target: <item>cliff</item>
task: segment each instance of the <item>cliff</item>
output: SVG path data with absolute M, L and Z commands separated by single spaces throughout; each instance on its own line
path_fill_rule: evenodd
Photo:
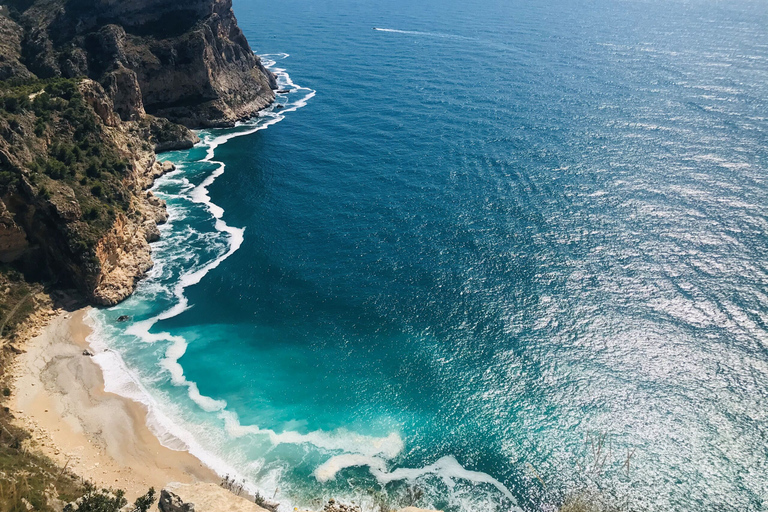
M 186 127 L 225 126 L 254 115 L 274 100 L 275 77 L 261 65 L 236 23 L 230 0 L 196 0 L 176 3 L 163 0 L 11 0 L 7 6 L 0 6 L 0 264 L 10 264 L 32 277 L 80 289 L 91 302 L 108 306 L 126 298 L 152 264 L 149 243 L 160 236 L 156 224 L 166 220 L 164 205 L 147 191 L 156 177 L 169 169 L 155 162 L 154 152 L 191 147 L 198 138 Z
M 275 79 L 253 52 L 237 24 L 230 0 L 194 0 L 190 2 L 169 2 L 165 0 L 17 0 L 14 5 L 19 12 L 17 18 L 25 30 L 21 43 L 21 60 L 31 72 L 42 78 L 87 76 L 99 82 L 106 90 L 123 120 L 136 120 L 146 112 L 191 127 L 225 126 L 252 116 L 274 100 Z
M 0 158 L 3 165 L 0 174 L 0 262 L 13 263 L 29 276 L 79 288 L 94 304 L 115 304 L 131 293 L 136 282 L 152 266 L 149 243 L 159 235 L 156 224 L 166 219 L 164 205 L 146 191 L 156 177 L 168 169 L 155 161 L 149 126 L 136 122 L 123 122 L 115 115 L 110 98 L 98 83 L 86 79 L 33 85 L 43 91 L 29 94 L 26 87 L 7 89 L 2 93 L 3 108 L 0 112 Z

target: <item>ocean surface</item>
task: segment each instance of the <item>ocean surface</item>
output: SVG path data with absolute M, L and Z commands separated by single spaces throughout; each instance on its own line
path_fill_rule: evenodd
M 235 1 L 234 10 L 254 50 L 279 74 L 284 93 L 272 110 L 237 128 L 201 132 L 201 146 L 163 155 L 179 168 L 158 181 L 153 192 L 167 201 L 170 217 L 152 251 L 156 265 L 131 298 L 114 308 L 92 312 L 93 343 L 110 389 L 148 404 L 151 427 L 167 446 L 189 450 L 219 471 L 280 502 L 283 512 L 301 506 L 319 509 L 328 497 L 356 501 L 372 511 L 383 502 L 460 512 L 551 511 L 569 495 L 583 493 L 636 511 L 768 511 L 768 4 L 763 1 L 667 1 L 331 0 Z

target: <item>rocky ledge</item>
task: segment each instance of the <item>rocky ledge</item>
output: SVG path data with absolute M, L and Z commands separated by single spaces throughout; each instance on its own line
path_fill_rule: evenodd
M 162 0 L 10 0 L 0 8 L 0 263 L 10 263 L 34 278 L 77 287 L 95 304 L 112 305 L 126 298 L 152 265 L 149 243 L 159 237 L 157 224 L 166 221 L 164 204 L 148 191 L 155 179 L 170 168 L 155 162 L 155 152 L 192 147 L 198 139 L 188 127 L 227 126 L 253 115 L 274 101 L 275 76 L 263 67 L 237 25 L 230 0 L 195 0 L 175 3 Z
M 278 503 L 269 503 L 262 507 L 250 500 L 210 483 L 186 484 L 173 483 L 169 485 L 161 491 L 158 506 L 159 512 L 274 512 L 278 507 Z M 330 499 L 323 508 L 323 512 L 361 512 L 360 506 L 352 504 L 346 504 Z M 433 510 L 426 510 L 413 507 L 407 507 L 396 512 L 441 512 Z
M 275 76 L 262 65 L 238 26 L 230 0 L 196 0 L 189 2 L 169 2 L 165 0 L 36 0 L 31 2 L 18 0 L 15 5 L 18 9 L 16 31 L 6 19 L 0 30 L 10 35 L 6 44 L 19 50 L 21 57 L 8 59 L 8 75 L 14 68 L 16 75 L 32 73 L 41 78 L 87 76 L 99 82 L 111 97 L 116 111 L 123 120 L 138 120 L 145 112 L 191 127 L 225 126 L 252 116 L 274 100 Z

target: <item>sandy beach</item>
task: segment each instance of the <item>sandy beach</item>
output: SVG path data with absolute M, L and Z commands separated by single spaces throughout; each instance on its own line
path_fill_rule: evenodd
M 19 422 L 32 433 L 31 448 L 39 449 L 59 464 L 100 486 L 124 489 L 129 500 L 145 493 L 150 486 L 158 490 L 171 482 L 190 483 L 219 483 L 218 476 L 189 453 L 172 450 L 161 445 L 146 425 L 146 410 L 142 405 L 114 394 L 105 392 L 101 369 L 83 351 L 89 348 L 86 339 L 90 329 L 83 321 L 86 308 L 71 313 L 61 312 L 53 318 L 40 335 L 29 340 L 23 348 L 25 352 L 17 357 L 13 368 L 14 382 L 11 407 Z

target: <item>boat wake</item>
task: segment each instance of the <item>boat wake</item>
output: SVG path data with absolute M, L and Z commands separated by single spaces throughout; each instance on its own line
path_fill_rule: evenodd
M 381 32 L 393 33 L 400 34 L 410 35 L 431 37 L 451 39 L 472 40 L 472 38 L 467 37 L 454 34 L 440 33 L 422 31 L 402 30 L 398 29 L 384 28 L 374 27 L 373 30 Z

